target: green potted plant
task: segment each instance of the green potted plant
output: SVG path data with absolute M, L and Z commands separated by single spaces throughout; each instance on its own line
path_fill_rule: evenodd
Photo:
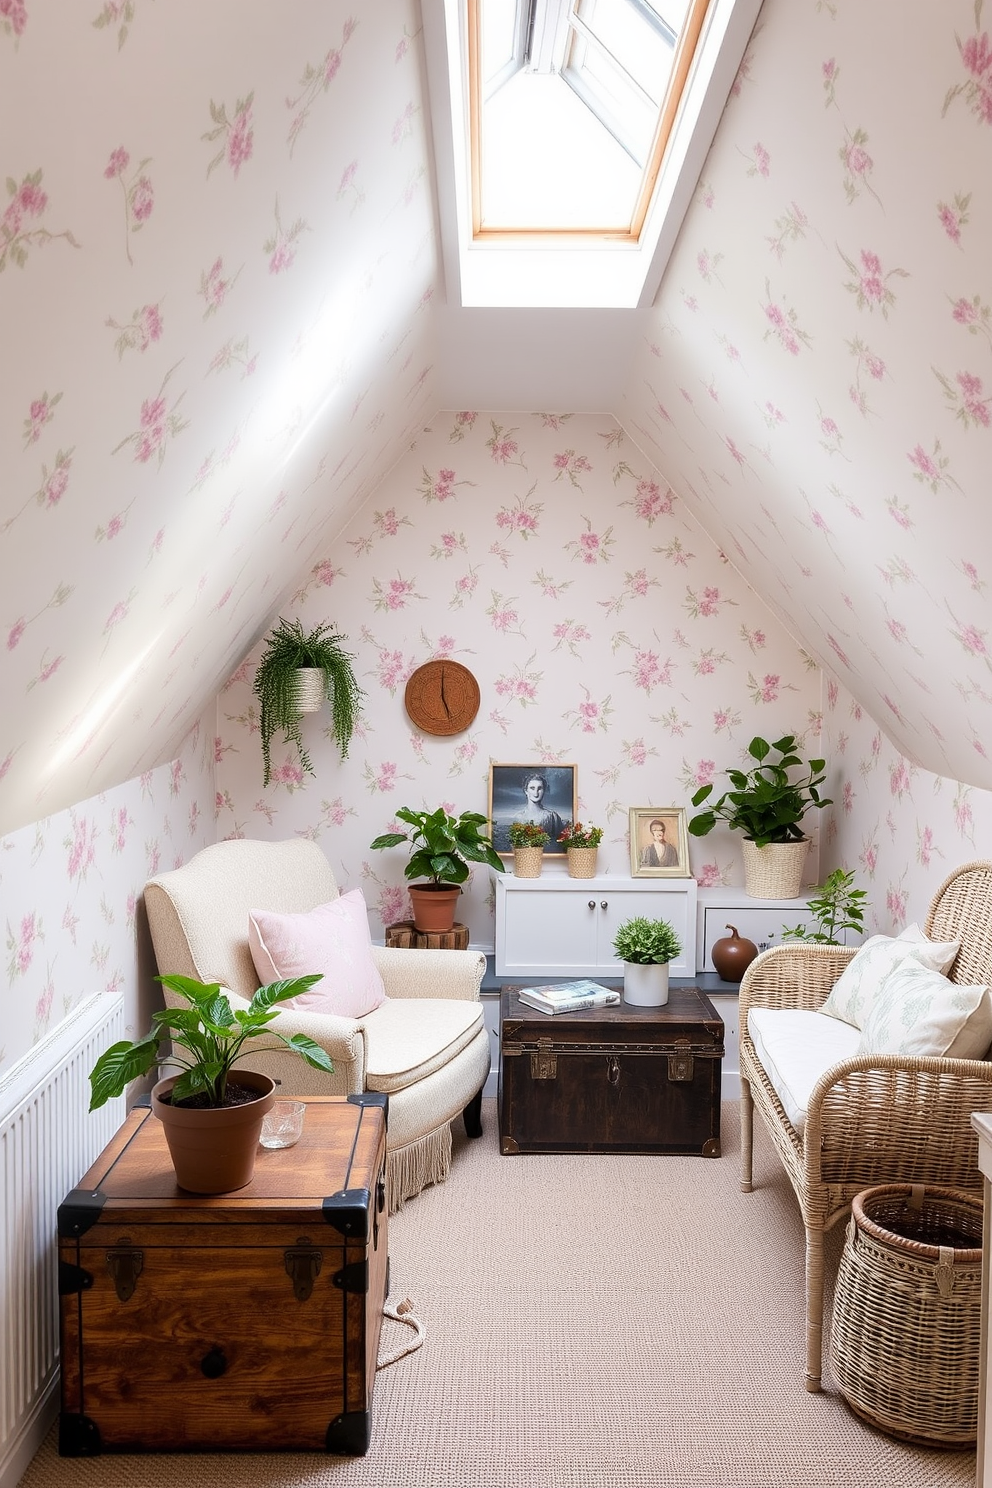
M 346 757 L 364 693 L 357 684 L 352 665 L 353 657 L 342 648 L 347 638 L 333 632 L 330 626 L 323 624 L 306 633 L 300 621 L 281 618 L 268 636 L 253 682 L 253 691 L 259 702 L 259 725 L 262 745 L 265 787 L 269 784 L 271 773 L 270 747 L 274 735 L 281 730 L 287 743 L 295 744 L 303 771 L 315 773 L 301 734 L 301 718 L 307 712 L 316 711 L 326 699 L 331 705 L 333 734 L 342 758 Z
M 831 800 L 820 796 L 819 789 L 825 779 L 823 759 L 802 760 L 795 735 L 787 735 L 772 743 L 756 735 L 746 751 L 755 764 L 749 769 L 730 768 L 726 772 L 732 787 L 687 822 L 690 834 L 702 838 L 722 820 L 733 830 L 742 832 L 746 893 L 752 897 L 791 898 L 798 896 L 808 844 L 802 825 L 807 812 L 833 804 Z M 693 807 L 708 802 L 714 788 L 712 781 L 700 787 L 691 798 Z
M 564 845 L 569 876 L 573 878 L 590 878 L 595 876 L 597 868 L 598 848 L 603 836 L 603 829 L 593 826 L 585 826 L 580 820 L 567 825 L 557 839 L 560 844 Z
M 782 940 L 790 938 L 828 945 L 840 945 L 845 943 L 839 936 L 848 930 L 862 936 L 867 896 L 866 891 L 854 888 L 854 872 L 838 868 L 828 875 L 821 889 L 808 902 L 813 921 L 812 929 L 804 923 L 783 927 Z
M 262 1120 L 274 1101 L 274 1082 L 269 1076 L 233 1067 L 254 1052 L 245 1043 L 266 1031 L 315 1068 L 332 1072 L 334 1067 L 326 1050 L 304 1034 L 282 1035 L 272 1026 L 276 1006 L 302 993 L 322 978 L 317 974 L 266 985 L 256 990 L 247 1009 L 234 1011 L 220 985 L 174 975 L 156 978 L 187 1005 L 154 1012 L 150 1030 L 142 1039 L 118 1042 L 100 1056 L 90 1075 L 92 1111 L 124 1092 L 130 1083 L 161 1063 L 181 1066 L 181 1073 L 160 1079 L 151 1090 L 152 1110 L 162 1121 L 179 1186 L 197 1193 L 226 1193 L 250 1183 Z
M 411 883 L 409 890 L 415 927 L 422 932 L 450 930 L 454 923 L 455 906 L 463 884 L 469 875 L 469 863 L 484 863 L 498 871 L 503 872 L 503 863 L 493 848 L 491 837 L 480 829 L 488 826 L 488 819 L 478 812 L 464 812 L 455 818 L 440 807 L 431 812 L 399 807 L 395 816 L 413 829 L 409 832 L 386 832 L 370 843 L 371 850 L 383 850 L 409 841 L 410 856 L 403 875 L 409 880 L 425 879 L 424 883 Z
M 551 839 L 548 834 L 538 823 L 514 821 L 509 826 L 509 841 L 514 854 L 514 875 L 520 877 L 540 877 L 544 849 Z
M 661 1006 L 667 1004 L 669 993 L 669 963 L 681 954 L 681 942 L 672 925 L 664 919 L 635 916 L 618 925 L 613 942 L 613 949 L 624 964 L 624 1001 L 634 1005 L 647 1006 Z

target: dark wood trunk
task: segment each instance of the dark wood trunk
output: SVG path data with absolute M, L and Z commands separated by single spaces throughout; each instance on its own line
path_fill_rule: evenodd
M 500 1144 L 502 1154 L 533 1153 L 603 1152 L 720 1155 L 720 1108 L 724 1025 L 709 1000 L 696 987 L 672 983 L 668 1005 L 656 1009 L 619 1005 L 551 1016 L 529 1008 L 518 1000 L 512 985 L 501 992 L 501 1065 L 499 1081 Z

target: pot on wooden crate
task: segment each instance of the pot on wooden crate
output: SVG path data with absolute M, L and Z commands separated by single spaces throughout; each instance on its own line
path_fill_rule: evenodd
M 412 907 L 414 924 L 419 932 L 450 931 L 453 927 L 457 904 L 461 891 L 456 885 L 422 883 L 409 886 L 408 891 Z
M 190 1192 L 209 1195 L 232 1192 L 251 1183 L 263 1119 L 275 1101 L 275 1083 L 269 1076 L 246 1070 L 238 1070 L 229 1078 L 229 1086 L 241 1086 L 256 1092 L 255 1097 L 239 1104 L 215 1107 L 207 1106 L 173 1105 L 169 1097 L 179 1076 L 170 1076 L 156 1083 L 151 1093 L 152 1112 L 162 1123 L 179 1186 Z

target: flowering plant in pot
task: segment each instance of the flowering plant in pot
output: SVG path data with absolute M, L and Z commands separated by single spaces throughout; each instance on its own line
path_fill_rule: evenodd
M 271 772 L 271 740 L 280 729 L 287 743 L 295 744 L 303 770 L 312 775 L 314 771 L 302 738 L 301 719 L 304 713 L 320 707 L 324 699 L 331 703 L 332 731 L 342 758 L 346 757 L 364 693 L 357 684 L 352 665 L 353 659 L 342 647 L 347 638 L 334 633 L 325 623 L 306 633 L 300 621 L 280 619 L 268 636 L 253 682 L 253 691 L 259 702 L 259 726 L 263 751 L 264 787 L 269 784 Z
M 514 854 L 514 875 L 520 877 L 540 877 L 544 849 L 550 841 L 549 835 L 538 823 L 513 821 L 508 830 L 510 844 Z
M 669 992 L 669 963 L 681 954 L 681 942 L 672 925 L 666 920 L 636 916 L 618 925 L 613 942 L 614 953 L 624 962 L 624 1001 L 635 1005 L 660 1006 L 667 1004 Z
M 579 820 L 566 825 L 557 840 L 565 847 L 567 864 L 569 876 L 575 878 L 589 878 L 595 876 L 598 855 L 597 850 L 604 834 L 600 827 L 586 826 Z
M 201 1193 L 229 1192 L 250 1182 L 262 1119 L 274 1101 L 274 1083 L 269 1076 L 233 1067 L 252 1053 L 246 1041 L 267 1032 L 317 1069 L 334 1072 L 328 1052 L 301 1032 L 286 1037 L 272 1026 L 276 1007 L 304 992 L 322 977 L 315 974 L 276 982 L 258 988 L 246 1009 L 233 1010 L 220 985 L 175 975 L 156 978 L 187 1005 L 155 1011 L 150 1031 L 141 1039 L 119 1041 L 101 1055 L 90 1074 L 92 1112 L 125 1091 L 129 1084 L 160 1064 L 180 1065 L 180 1073 L 160 1079 L 152 1089 L 152 1109 L 163 1123 L 179 1186 Z M 229 1154 L 223 1149 L 227 1138 L 238 1144 Z
M 802 760 L 795 735 L 787 735 L 771 743 L 755 735 L 746 752 L 755 763 L 748 769 L 731 768 L 726 771 L 731 788 L 688 820 L 688 833 L 699 837 L 707 835 L 721 820 L 744 835 L 745 886 L 748 893 L 757 897 L 790 898 L 798 894 L 808 841 L 801 826 L 808 811 L 833 804 L 818 790 L 826 778 L 824 759 Z M 715 786 L 711 782 L 700 787 L 691 798 L 693 807 L 707 804 Z M 776 850 L 785 846 L 791 860 L 788 871 L 776 870 L 770 860 L 784 855 L 780 852 L 766 853 L 769 846 Z
M 431 812 L 399 807 L 395 817 L 410 826 L 410 832 L 386 832 L 370 843 L 371 850 L 383 850 L 406 842 L 410 843 L 410 856 L 403 874 L 409 880 L 426 879 L 425 883 L 411 883 L 410 894 L 416 928 L 421 931 L 450 930 L 454 923 L 455 906 L 463 883 L 468 878 L 472 862 L 484 863 L 498 871 L 503 872 L 503 863 L 495 851 L 489 834 L 481 830 L 489 825 L 486 816 L 477 812 L 462 812 L 458 817 L 450 816 L 442 806 Z

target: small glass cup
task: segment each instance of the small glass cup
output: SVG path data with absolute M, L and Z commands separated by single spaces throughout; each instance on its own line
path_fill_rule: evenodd
M 303 1101 L 283 1099 L 276 1101 L 263 1119 L 259 1145 L 268 1149 L 280 1149 L 289 1147 L 295 1144 L 301 1136 L 306 1106 Z

